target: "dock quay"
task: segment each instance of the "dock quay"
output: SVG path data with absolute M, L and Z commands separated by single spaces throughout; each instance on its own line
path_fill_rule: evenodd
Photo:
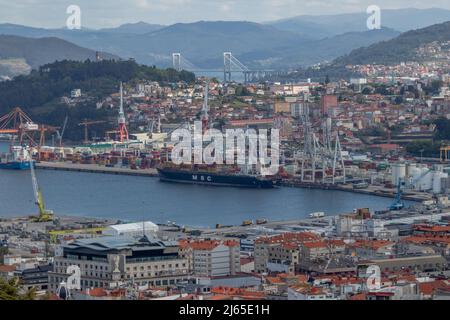
M 312 183 L 302 182 L 293 180 L 295 181 L 283 181 L 281 185 L 286 187 L 301 188 L 315 189 L 326 190 L 333 190 L 349 192 L 382 197 L 392 198 L 396 198 L 396 190 L 383 187 L 384 186 L 376 186 L 372 185 L 365 189 L 354 189 L 352 184 L 340 184 L 332 185 L 334 184 Z M 422 192 L 412 191 L 410 190 L 403 193 L 402 199 L 411 201 L 420 202 L 429 200 L 433 199 L 433 195 L 428 193 Z
M 35 164 L 37 169 L 49 170 L 66 171 L 78 172 L 97 173 L 105 174 L 126 175 L 135 176 L 158 177 L 157 169 L 133 169 L 121 167 L 108 167 L 95 164 L 82 164 L 66 162 L 39 162 Z

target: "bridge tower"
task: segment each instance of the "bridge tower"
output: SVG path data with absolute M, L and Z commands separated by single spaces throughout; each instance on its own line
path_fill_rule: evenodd
M 225 52 L 224 55 L 224 83 L 231 82 L 231 78 L 232 60 L 232 53 L 230 52 Z
M 181 67 L 181 54 L 179 53 L 173 53 L 172 56 L 172 61 L 173 69 L 174 69 L 179 72 L 182 70 Z

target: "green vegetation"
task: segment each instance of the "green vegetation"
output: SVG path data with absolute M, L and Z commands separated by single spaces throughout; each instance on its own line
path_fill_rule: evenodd
M 93 62 L 87 59 L 85 62 L 69 61 L 68 60 L 45 65 L 25 76 L 19 76 L 10 81 L 0 82 L 0 115 L 5 114 L 15 107 L 20 106 L 35 122 L 61 127 L 65 117 L 69 115 L 69 122 L 66 133 L 66 139 L 77 141 L 82 140 L 82 132 L 78 124 L 84 119 L 109 121 L 109 117 L 114 115 L 111 111 L 96 108 L 96 103 L 100 102 L 113 93 L 117 93 L 119 81 L 130 82 L 138 80 L 158 81 L 164 83 L 171 83 L 182 81 L 192 83 L 195 79 L 195 74 L 184 71 L 178 72 L 173 69 L 162 70 L 155 67 L 142 66 L 132 60 L 124 61 L 111 61 Z M 63 96 L 69 96 L 72 89 L 81 89 L 83 96 L 83 100 L 75 106 L 70 106 L 60 100 Z M 102 131 L 111 129 L 112 125 L 105 124 L 96 126 L 97 130 Z M 102 132 L 97 132 L 98 136 Z
M 406 151 L 410 154 L 414 155 L 415 156 L 419 156 L 437 158 L 440 156 L 440 151 L 441 143 L 430 141 L 417 141 L 409 143 L 406 147 Z
M 9 251 L 8 247 L 0 247 L 0 264 L 1 266 L 4 262 L 4 256 L 8 254 L 9 252 Z
M 434 157 L 436 158 L 440 156 L 440 148 L 444 145 L 449 145 L 447 143 L 450 139 L 450 120 L 443 118 L 438 119 L 433 122 L 436 126 L 434 137 L 434 141 L 417 141 L 410 143 L 406 146 L 406 151 L 411 154 L 418 156 L 430 157 Z
M 22 293 L 19 280 L 16 277 L 8 281 L 0 277 L 0 300 L 34 300 L 36 297 L 36 290 L 37 289 L 33 288 Z
M 436 126 L 435 139 L 438 140 L 450 140 L 450 120 L 445 118 L 438 118 L 434 123 Z

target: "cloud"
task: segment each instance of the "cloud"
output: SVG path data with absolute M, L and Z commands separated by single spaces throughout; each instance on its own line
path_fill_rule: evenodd
M 377 5 L 384 9 L 390 9 L 412 7 L 422 8 L 429 7 L 438 7 L 450 9 L 450 0 L 429 0 L 425 3 L 421 0 L 94 0 L 0 0 L 0 22 L 6 22 L 45 27 L 60 27 L 64 25 L 67 18 L 66 9 L 71 4 L 79 5 L 82 10 L 82 26 L 96 28 L 117 26 L 119 24 L 130 22 L 145 21 L 150 23 L 169 24 L 180 22 L 189 22 L 201 20 L 245 20 L 258 22 L 290 17 L 298 15 L 309 15 L 332 14 L 351 12 L 365 12 L 368 5 Z

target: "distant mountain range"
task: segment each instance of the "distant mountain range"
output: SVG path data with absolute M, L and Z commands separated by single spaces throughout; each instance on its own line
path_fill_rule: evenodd
M 327 76 L 334 78 L 351 77 L 352 73 L 346 69 L 346 65 L 380 64 L 387 65 L 398 64 L 402 62 L 413 61 L 420 61 L 423 59 L 417 55 L 417 50 L 420 46 L 434 42 L 443 42 L 450 41 L 450 21 L 423 28 L 406 32 L 390 40 L 380 42 L 364 47 L 356 49 L 347 54 L 337 58 L 327 65 L 323 65 L 320 69 L 312 68 L 306 68 L 298 70 L 289 77 L 296 79 L 312 78 L 316 80 L 323 79 Z
M 3 62 L 0 74 L 7 76 L 14 76 L 18 74 L 26 73 L 31 69 L 35 69 L 42 65 L 51 63 L 57 60 L 67 60 L 84 61 L 88 59 L 95 60 L 96 56 L 96 52 L 92 50 L 81 47 L 67 41 L 55 37 L 45 38 L 29 38 L 16 36 L 0 35 L 0 63 Z M 118 59 L 119 57 L 113 55 L 102 53 L 102 56 L 107 59 Z
M 124 24 L 118 27 L 114 28 L 103 28 L 98 31 L 110 33 L 129 34 L 142 34 L 149 33 L 163 28 L 166 26 L 155 24 L 150 24 L 140 21 L 142 22 Z
M 311 16 L 305 15 L 266 23 L 282 30 L 293 32 L 318 39 L 330 37 L 349 32 L 361 32 L 367 30 L 366 22 L 369 15 L 364 12 L 359 13 L 354 13 L 334 15 Z M 403 32 L 426 27 L 435 24 L 450 21 L 450 10 L 438 8 L 422 9 L 409 8 L 405 9 L 387 10 L 381 9 L 381 22 L 382 26 Z
M 327 60 L 331 60 L 363 45 L 369 45 L 382 40 L 390 39 L 398 35 L 396 31 L 385 29 L 374 32 L 349 33 L 316 41 L 313 37 L 303 36 L 293 32 L 283 31 L 271 26 L 251 22 L 237 21 L 217 21 L 211 22 L 201 21 L 193 23 L 177 24 L 166 27 L 143 24 L 126 25 L 113 29 L 90 30 L 44 29 L 8 24 L 0 24 L 0 34 L 4 34 L 35 38 L 42 37 L 56 37 L 86 48 L 107 52 L 125 58 L 133 58 L 141 63 L 166 67 L 171 65 L 172 53 L 179 52 L 188 60 L 198 67 L 203 69 L 220 68 L 223 64 L 223 52 L 230 52 L 245 64 L 251 67 L 260 68 L 292 67 L 302 65 L 309 65 Z M 148 33 L 142 29 L 157 29 Z M 322 51 L 325 46 L 326 52 Z
M 366 25 L 367 13 L 362 13 L 328 16 L 302 16 L 263 24 L 243 21 L 202 21 L 191 23 L 182 23 L 166 26 L 142 22 L 126 24 L 119 27 L 96 30 L 88 29 L 77 30 L 36 28 L 10 24 L 0 24 L 0 34 L 35 38 L 48 37 L 55 37 L 91 50 L 107 52 L 125 59 L 133 58 L 140 63 L 165 67 L 171 66 L 173 52 L 178 52 L 200 69 L 220 69 L 223 64 L 223 52 L 230 52 L 242 62 L 252 68 L 262 68 L 266 69 L 306 67 L 318 63 L 331 61 L 356 49 L 396 38 L 401 32 L 426 26 L 450 19 L 450 11 L 441 9 L 402 9 L 400 10 L 383 10 L 381 18 L 384 27 L 379 30 L 368 31 Z

